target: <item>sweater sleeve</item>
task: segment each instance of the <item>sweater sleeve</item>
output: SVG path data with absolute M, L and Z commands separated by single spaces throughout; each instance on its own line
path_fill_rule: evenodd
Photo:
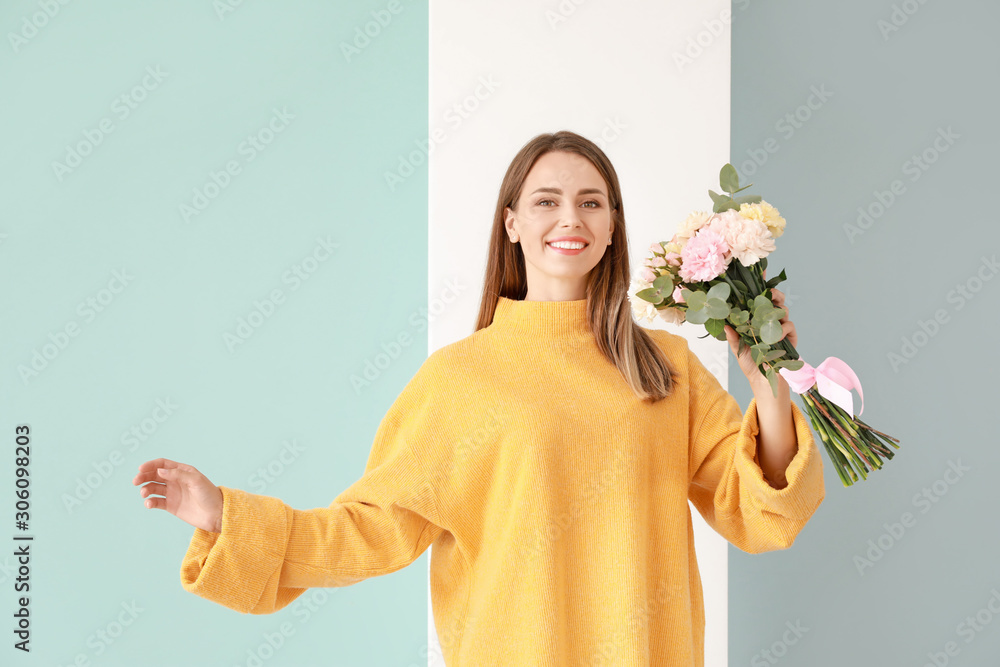
M 443 530 L 435 496 L 410 439 L 433 427 L 426 393 L 417 386 L 416 378 L 403 390 L 379 425 L 363 476 L 335 498 L 329 506 L 306 510 L 294 509 L 279 499 L 220 485 L 224 497 L 221 533 L 196 528 L 181 565 L 181 583 L 187 591 L 242 613 L 269 614 L 284 608 L 309 588 L 346 586 L 403 568 L 421 555 Z
M 757 438 L 759 431 L 755 397 L 742 415 L 734 397 L 727 392 L 688 347 L 690 478 L 688 497 L 708 523 L 732 544 L 749 554 L 788 548 L 825 497 L 822 459 L 815 443 L 805 416 L 793 400 L 791 407 L 798 450 L 786 469 L 787 486 L 777 490 L 767 482 L 757 461 Z

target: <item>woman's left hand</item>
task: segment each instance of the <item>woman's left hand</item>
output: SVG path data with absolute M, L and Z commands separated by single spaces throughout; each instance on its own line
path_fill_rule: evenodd
M 739 334 L 727 323 L 724 328 L 732 353 L 736 356 L 742 371 L 747 377 L 752 387 L 759 384 L 768 385 L 767 379 L 760 371 L 753 359 L 749 347 L 744 349 L 743 354 L 739 354 Z M 788 310 L 785 305 L 785 295 L 776 288 L 770 288 L 771 300 L 777 308 L 785 308 L 785 315 L 779 319 L 782 330 L 782 339 L 787 338 L 793 347 L 797 347 L 797 336 L 794 323 L 790 321 Z M 766 271 L 762 274 L 766 281 Z M 779 373 L 778 377 L 779 381 L 783 381 Z

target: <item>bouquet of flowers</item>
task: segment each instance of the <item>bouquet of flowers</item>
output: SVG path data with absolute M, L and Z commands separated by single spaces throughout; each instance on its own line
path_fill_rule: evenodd
M 692 211 L 669 242 L 653 243 L 641 277 L 633 279 L 629 295 L 635 314 L 650 321 L 658 315 L 667 322 L 701 324 L 715 339 L 726 340 L 724 327 L 727 323 L 740 335 L 740 355 L 748 346 L 753 359 L 777 396 L 777 372 L 800 395 L 815 432 L 819 434 L 845 488 L 866 475 L 869 469 L 882 469 L 882 456 L 889 461 L 895 454 L 887 445 L 897 449 L 899 440 L 873 429 L 853 413 L 852 387 L 859 391 L 863 413 L 863 395 L 860 382 L 850 366 L 833 356 L 814 367 L 804 361 L 783 334 L 779 320 L 785 316 L 785 309 L 774 307 L 769 290 L 786 279 L 785 271 L 766 281 L 767 255 L 775 250 L 774 240 L 783 234 L 786 222 L 774 207 L 756 195 L 733 196 L 751 186 L 740 187 L 735 167 L 727 163 L 720 172 L 720 185 L 725 194 L 708 191 L 714 203 L 713 212 Z

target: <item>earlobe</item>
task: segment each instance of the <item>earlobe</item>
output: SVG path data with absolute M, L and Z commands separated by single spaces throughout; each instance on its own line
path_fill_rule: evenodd
M 505 227 L 505 231 L 512 242 L 516 242 L 517 238 L 516 234 L 513 228 L 514 219 L 513 215 L 509 215 L 506 221 Z

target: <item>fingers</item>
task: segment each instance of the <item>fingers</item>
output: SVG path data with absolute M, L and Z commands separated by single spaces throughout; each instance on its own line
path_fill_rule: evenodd
M 787 338 L 794 348 L 797 346 L 797 335 L 794 323 L 788 321 L 780 320 L 782 323 L 782 338 Z
M 724 329 L 727 340 L 733 353 L 738 356 L 738 345 L 739 341 L 738 336 L 732 326 L 725 324 Z
M 139 491 L 140 495 L 145 498 L 144 505 L 148 508 L 154 508 L 165 509 L 166 505 L 166 498 L 161 496 L 165 496 L 166 492 L 166 484 L 153 481 L 151 483 L 141 487 Z M 152 495 L 157 493 L 157 497 Z
M 785 303 L 785 295 L 779 290 L 772 288 L 773 297 L 772 300 L 776 307 L 784 309 L 784 315 L 778 320 L 782 327 L 783 334 L 782 338 L 787 337 L 794 347 L 797 343 L 797 337 L 795 333 L 794 325 L 790 320 L 789 310 Z
M 132 480 L 133 485 L 140 485 L 149 482 L 166 483 L 167 479 L 166 477 L 158 473 L 157 468 L 150 471 L 138 473 Z M 171 473 L 167 472 L 168 476 Z
M 165 495 L 166 491 L 166 485 L 164 484 L 154 482 L 142 487 L 139 489 L 140 496 L 145 497 L 154 494 Z
M 138 467 L 139 473 L 133 478 L 133 485 L 138 485 L 150 481 L 166 482 L 166 478 L 157 473 L 158 469 L 177 470 L 189 472 L 195 470 L 192 466 L 174 461 L 166 458 L 158 458 L 141 463 Z
M 165 497 L 167 490 L 167 481 L 175 478 L 178 473 L 191 472 L 195 470 L 192 466 L 164 458 L 158 458 L 141 463 L 138 467 L 139 471 L 133 479 L 133 485 L 143 485 L 139 491 L 141 497 L 145 498 L 144 503 L 145 507 L 151 509 L 167 509 L 167 501 Z
M 779 321 L 783 322 L 787 320 L 789 314 L 787 306 L 785 304 L 785 294 L 776 288 L 771 288 L 772 295 L 771 299 L 775 306 L 779 308 L 783 308 L 785 311 L 785 315 Z
M 174 461 L 166 458 L 157 458 L 140 464 L 138 468 L 140 472 L 154 470 L 158 468 L 178 468 L 182 470 L 189 471 L 193 470 L 192 466 Z
M 157 484 L 155 483 L 144 486 L 140 489 L 140 494 L 145 500 L 145 506 L 150 508 L 155 506 L 157 501 L 161 501 L 165 503 L 166 486 L 162 484 Z M 155 496 L 152 494 L 158 494 Z
M 145 504 L 146 507 L 152 509 L 161 509 L 166 510 L 166 498 L 154 497 L 146 499 Z

